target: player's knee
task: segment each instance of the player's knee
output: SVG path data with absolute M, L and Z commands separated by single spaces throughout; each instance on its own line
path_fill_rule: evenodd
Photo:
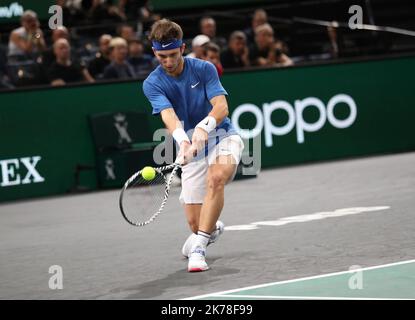
M 217 190 L 220 189 L 224 188 L 225 182 L 226 184 L 226 179 L 224 175 L 221 171 L 217 171 L 213 173 L 211 173 L 208 177 L 208 185 L 209 189 Z

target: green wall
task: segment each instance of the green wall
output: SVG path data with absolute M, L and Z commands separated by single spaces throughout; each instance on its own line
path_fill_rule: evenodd
M 266 167 L 354 156 L 415 150 L 415 127 L 413 123 L 415 116 L 415 87 L 413 79 L 415 72 L 415 57 L 373 61 L 323 65 L 225 74 L 221 82 L 229 93 L 229 103 L 231 114 L 242 105 L 248 103 L 261 115 L 268 104 L 277 101 L 310 123 L 315 123 L 321 116 L 316 106 L 307 106 L 301 114 L 297 111 L 306 98 L 315 97 L 314 102 L 320 100 L 327 113 L 327 104 L 332 97 L 341 94 L 351 96 L 356 106 L 356 118 L 347 128 L 336 128 L 327 119 L 316 132 L 304 132 L 304 142 L 300 143 L 297 128 L 299 119 L 295 119 L 292 129 L 284 135 L 273 135 L 267 147 L 263 129 L 261 133 L 262 141 L 262 167 Z M 89 114 L 109 111 L 146 110 L 152 130 L 161 127 L 161 119 L 150 115 L 150 106 L 142 93 L 141 82 L 118 83 L 0 93 L 0 201 L 39 196 L 66 193 L 74 184 L 74 169 L 77 164 L 95 165 L 95 153 L 87 117 Z M 36 156 L 41 157 L 35 168 L 46 181 L 33 183 L 33 176 L 26 180 L 27 184 L 9 185 L 4 186 L 5 175 L 9 182 L 17 179 L 18 174 L 23 181 L 28 171 L 20 159 L 15 162 L 9 160 Z M 276 109 L 269 118 L 274 126 L 285 127 L 289 119 L 287 111 Z M 332 114 L 340 122 L 350 116 L 350 108 L 344 102 L 334 106 Z M 244 129 L 253 129 L 258 119 L 250 112 L 239 115 L 239 124 Z M 97 178 L 94 171 L 84 171 L 81 176 L 81 183 L 91 188 L 97 188 Z
M 50 5 L 55 5 L 57 1 L 49 0 L 0 0 L 0 23 L 6 23 L 19 22 L 22 12 L 28 10 L 32 10 L 36 12 L 40 20 L 46 20 L 52 15 L 48 13 Z
M 262 148 L 262 166 L 268 166 L 308 161 L 387 152 L 396 152 L 415 149 L 415 126 L 413 122 L 415 114 L 415 84 L 413 77 L 415 70 L 415 57 L 407 58 L 362 62 L 281 69 L 273 71 L 261 71 L 230 75 L 224 78 L 223 82 L 230 95 L 230 103 L 233 111 L 236 106 L 249 102 L 261 108 L 263 103 L 268 103 L 278 100 L 283 100 L 294 106 L 296 100 L 302 100 L 309 97 L 316 97 L 326 105 L 331 98 L 338 94 L 346 94 L 352 97 L 357 107 L 356 121 L 348 128 L 342 129 L 335 128 L 327 121 L 321 129 L 316 132 L 304 134 L 304 143 L 298 143 L 295 128 L 286 135 L 273 137 L 273 148 Z M 273 124 L 283 126 L 287 121 L 287 112 L 276 110 L 271 117 Z M 334 109 L 334 113 L 338 119 L 345 119 L 349 114 L 349 108 L 344 104 L 338 104 Z M 304 118 L 311 122 L 318 120 L 317 108 L 311 107 L 304 110 Z M 254 115 L 241 116 L 241 124 L 245 123 L 247 128 L 253 128 Z

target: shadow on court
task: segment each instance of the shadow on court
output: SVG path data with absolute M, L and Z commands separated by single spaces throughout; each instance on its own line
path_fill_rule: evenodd
M 187 269 L 182 268 L 162 278 L 146 282 L 126 288 L 119 288 L 111 290 L 110 293 L 102 296 L 96 296 L 95 299 L 151 299 L 159 297 L 166 291 L 173 288 L 187 287 L 192 286 L 202 288 L 206 285 L 215 282 L 220 281 L 224 275 L 231 275 L 239 273 L 240 269 L 215 266 L 215 261 L 221 259 L 221 257 L 209 257 L 209 264 L 211 268 L 208 272 L 190 273 L 185 270 Z

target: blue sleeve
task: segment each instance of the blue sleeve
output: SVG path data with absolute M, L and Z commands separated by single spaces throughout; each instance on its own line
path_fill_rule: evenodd
M 216 68 L 212 63 L 206 61 L 205 66 L 205 70 L 204 74 L 205 78 L 205 87 L 207 98 L 210 100 L 216 96 L 223 95 L 228 95 L 228 94 L 220 82 L 218 74 Z
M 154 115 L 158 114 L 163 110 L 168 108 L 172 108 L 172 105 L 165 95 L 159 87 L 147 81 L 144 81 L 143 86 L 143 91 L 145 95 L 150 102 L 152 106 L 153 109 L 152 114 Z

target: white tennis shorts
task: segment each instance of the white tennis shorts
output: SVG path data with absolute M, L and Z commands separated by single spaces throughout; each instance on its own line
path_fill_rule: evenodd
M 240 161 L 244 147 L 244 143 L 239 135 L 232 135 L 223 139 L 209 152 L 208 156 L 200 160 L 191 162 L 182 168 L 182 191 L 179 199 L 182 204 L 202 204 L 206 193 L 206 186 L 207 182 L 206 180 L 208 168 L 211 165 L 216 163 L 216 158 L 220 155 L 232 155 L 234 162 L 231 162 L 237 165 Z M 237 166 L 235 166 L 235 170 L 231 178 L 228 182 L 232 181 L 235 177 Z

